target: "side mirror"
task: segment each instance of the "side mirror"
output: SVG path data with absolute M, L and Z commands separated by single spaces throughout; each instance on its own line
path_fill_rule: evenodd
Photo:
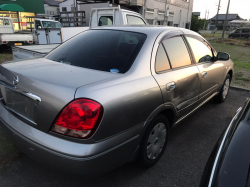
M 41 29 L 43 27 L 39 26 L 38 25 L 38 29 Z
M 217 60 L 225 61 L 229 60 L 230 56 L 228 53 L 220 52 L 218 52 L 217 56 Z

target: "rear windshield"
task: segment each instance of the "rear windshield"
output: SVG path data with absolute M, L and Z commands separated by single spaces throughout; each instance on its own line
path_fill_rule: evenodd
M 60 22 L 45 21 L 42 21 L 43 27 L 46 28 L 61 28 L 62 27 Z
M 46 56 L 47 59 L 80 67 L 110 72 L 115 73 L 124 73 L 128 71 L 133 63 L 143 44 L 146 38 L 145 34 L 131 32 L 108 30 L 89 30 L 69 40 L 65 43 L 61 45 Z

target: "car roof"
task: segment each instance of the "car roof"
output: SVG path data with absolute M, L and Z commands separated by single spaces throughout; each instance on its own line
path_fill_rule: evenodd
M 56 22 L 60 22 L 59 21 L 51 20 L 52 19 L 47 19 L 35 18 L 35 20 L 44 21 Z
M 166 33 L 173 31 L 181 31 L 185 34 L 188 34 L 197 35 L 201 37 L 198 33 L 195 32 L 190 30 L 177 27 L 168 26 L 152 25 L 120 25 L 118 26 L 105 26 L 101 27 L 91 28 L 93 30 L 118 30 L 136 32 L 143 33 L 149 35 L 149 34 L 153 34 L 158 35 L 164 31 L 166 31 Z

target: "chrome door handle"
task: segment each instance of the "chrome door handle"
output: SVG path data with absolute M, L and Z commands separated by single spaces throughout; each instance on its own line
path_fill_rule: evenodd
M 175 86 L 175 82 L 171 82 L 167 84 L 166 87 L 167 92 L 168 91 L 173 91 L 171 90 L 175 89 L 176 85 Z
M 202 78 L 203 78 L 207 77 L 207 72 L 202 72 Z

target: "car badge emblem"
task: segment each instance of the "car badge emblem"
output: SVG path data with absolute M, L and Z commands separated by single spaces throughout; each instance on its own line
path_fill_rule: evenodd
M 13 84 L 16 85 L 19 81 L 19 80 L 18 76 L 15 76 L 13 80 Z

